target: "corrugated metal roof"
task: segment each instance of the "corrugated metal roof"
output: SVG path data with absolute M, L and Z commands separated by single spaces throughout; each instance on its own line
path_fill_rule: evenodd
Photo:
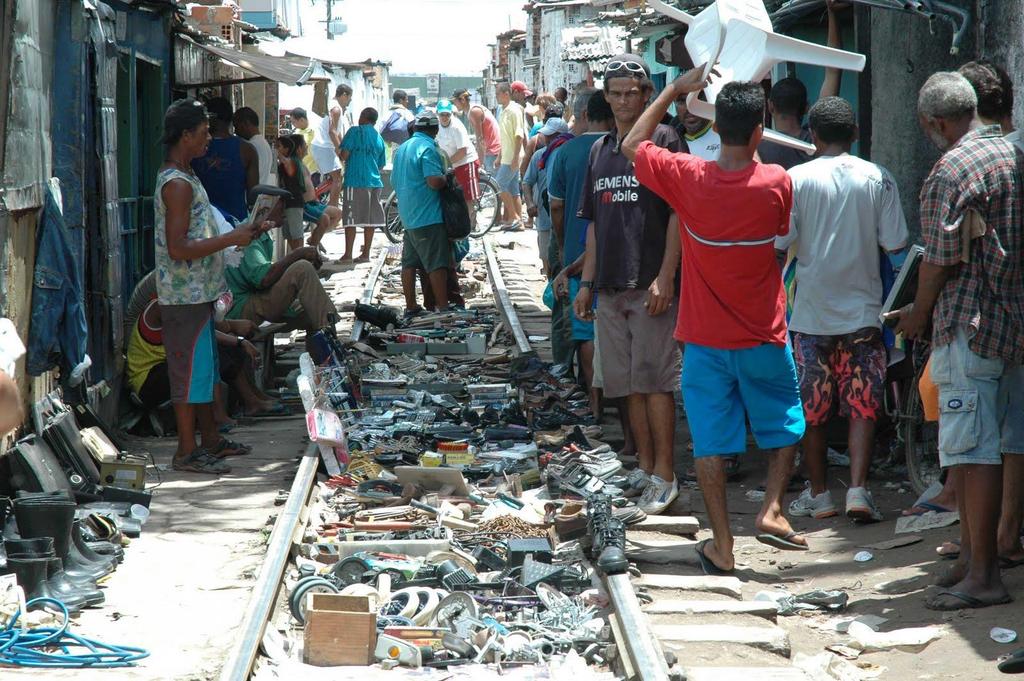
M 622 27 L 611 25 L 587 25 L 580 27 L 570 27 L 562 30 L 562 58 L 569 61 L 576 61 L 587 62 L 593 71 L 595 64 L 625 51 L 626 32 Z M 604 69 L 602 63 L 600 71 Z

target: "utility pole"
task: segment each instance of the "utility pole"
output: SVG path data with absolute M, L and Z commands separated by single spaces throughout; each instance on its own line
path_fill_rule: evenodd
M 326 36 L 328 40 L 332 40 L 333 37 L 331 29 L 331 25 L 333 18 L 333 4 L 334 0 L 326 0 Z

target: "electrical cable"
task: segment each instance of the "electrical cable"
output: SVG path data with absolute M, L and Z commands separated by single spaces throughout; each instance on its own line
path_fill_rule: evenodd
M 23 667 L 44 668 L 113 668 L 134 666 L 136 662 L 149 656 L 149 652 L 142 648 L 108 644 L 81 636 L 69 631 L 69 613 L 67 607 L 57 599 L 43 597 L 30 600 L 25 606 L 49 604 L 59 607 L 64 621 L 59 627 L 14 628 L 21 614 L 20 608 L 0 632 L 0 664 Z M 83 649 L 87 652 L 70 652 L 77 649 Z

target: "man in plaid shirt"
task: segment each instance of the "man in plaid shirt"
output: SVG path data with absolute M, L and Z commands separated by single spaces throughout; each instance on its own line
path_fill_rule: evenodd
M 1018 151 L 1002 137 L 999 126 L 986 126 L 978 119 L 976 93 L 961 74 L 941 72 L 930 77 L 919 93 L 918 112 L 923 131 L 945 153 L 935 165 L 921 190 L 921 220 L 926 252 L 919 273 L 918 290 L 913 305 L 900 311 L 899 330 L 908 338 L 921 338 L 932 320 L 932 376 L 940 392 L 939 449 L 941 465 L 957 471 L 957 495 L 961 521 L 961 553 L 957 564 L 936 583 L 944 589 L 926 603 L 936 611 L 985 607 L 1011 601 L 1000 575 L 996 540 L 1002 485 L 1002 451 L 1015 451 L 1005 438 L 1024 415 L 1007 412 L 1007 390 L 1020 389 L 1019 365 L 1024 358 L 1024 208 Z

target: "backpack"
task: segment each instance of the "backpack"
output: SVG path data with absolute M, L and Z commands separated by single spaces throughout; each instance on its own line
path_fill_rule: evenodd
M 443 219 L 447 232 L 449 240 L 460 240 L 468 237 L 472 229 L 469 212 L 462 189 L 455 177 L 453 172 L 449 171 L 445 176 L 446 184 L 439 192 Z
M 385 142 L 400 145 L 409 139 L 408 124 L 400 111 L 397 110 L 392 112 L 390 116 L 381 128 L 380 133 Z

